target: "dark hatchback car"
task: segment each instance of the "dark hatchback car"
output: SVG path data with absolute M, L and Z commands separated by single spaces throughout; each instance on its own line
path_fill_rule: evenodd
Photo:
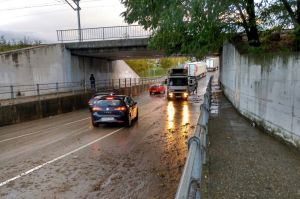
M 111 123 L 123 123 L 127 126 L 130 127 L 132 123 L 133 120 L 138 120 L 138 111 L 137 102 L 134 101 L 131 97 L 123 95 L 106 95 L 108 96 L 103 96 L 99 98 L 95 101 L 93 106 L 92 108 L 91 115 L 92 123 L 94 127 L 98 127 L 100 125 L 98 124 Z

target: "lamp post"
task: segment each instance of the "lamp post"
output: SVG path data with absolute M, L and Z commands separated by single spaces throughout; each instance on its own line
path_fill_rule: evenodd
M 80 43 L 82 41 L 81 28 L 80 15 L 80 11 L 81 9 L 79 4 L 80 0 L 71 0 L 75 3 L 76 7 L 75 7 L 67 0 L 65 0 L 70 6 L 73 10 L 77 11 L 78 27 L 78 39 Z

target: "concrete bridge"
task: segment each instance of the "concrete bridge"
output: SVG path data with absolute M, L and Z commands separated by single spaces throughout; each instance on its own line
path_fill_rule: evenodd
M 12 93 L 11 85 L 32 85 L 65 82 L 88 82 L 90 74 L 94 73 L 96 80 L 103 80 L 125 78 L 137 78 L 138 76 L 125 62 L 120 60 L 139 58 L 155 58 L 165 56 L 164 52 L 152 50 L 148 48 L 148 42 L 149 32 L 142 30 L 140 26 L 122 26 L 118 27 L 105 27 L 90 29 L 83 29 L 81 34 L 82 38 L 78 39 L 78 30 L 62 30 L 57 32 L 59 44 L 42 45 L 35 47 L 17 50 L 0 54 L 0 70 L 1 77 L 0 88 L 0 99 L 4 99 L 3 95 L 10 97 L 17 95 Z M 18 92 L 18 88 L 14 87 L 13 92 Z M 4 90 L 1 90 L 1 86 L 6 86 Z
M 139 58 L 155 58 L 165 56 L 164 51 L 158 51 L 152 50 L 148 48 L 148 39 L 150 35 L 150 31 L 144 30 L 141 26 L 135 25 L 130 26 L 101 27 L 97 28 L 89 28 L 78 30 L 79 29 L 63 30 L 57 30 L 57 40 L 63 43 L 67 49 L 71 51 L 72 55 L 99 58 L 109 60 L 113 60 Z
M 119 60 L 137 58 L 156 58 L 165 56 L 164 51 L 158 51 L 152 50 L 148 48 L 148 38 L 134 38 L 132 39 L 120 39 L 114 40 L 92 41 L 78 42 L 72 43 L 68 43 L 64 44 L 66 49 L 70 50 L 72 55 L 90 57 L 103 59 L 108 60 Z

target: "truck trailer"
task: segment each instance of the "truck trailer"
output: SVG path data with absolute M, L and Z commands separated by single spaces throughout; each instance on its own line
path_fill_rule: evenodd
M 199 79 L 205 76 L 206 76 L 206 71 L 207 71 L 206 67 L 206 63 L 202 61 L 198 62 L 190 62 L 185 64 L 184 68 L 186 68 L 188 72 L 188 76 L 195 77 L 197 79 Z
M 219 67 L 219 57 L 208 57 L 207 59 L 206 57 L 207 71 L 211 72 L 209 71 L 214 71 L 218 69 Z

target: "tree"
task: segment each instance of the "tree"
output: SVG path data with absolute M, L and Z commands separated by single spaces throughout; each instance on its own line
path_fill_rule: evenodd
M 300 50 L 300 0 L 265 0 L 265 3 L 264 8 L 261 13 L 261 20 L 270 27 L 277 27 L 281 29 L 289 29 L 293 28 L 294 29 L 296 45 L 296 50 Z
M 120 0 L 125 6 L 127 10 L 121 14 L 129 24 L 137 22 L 145 28 L 153 31 L 153 36 L 151 39 L 150 46 L 165 50 L 168 54 L 181 53 L 200 57 L 208 53 L 218 52 L 218 51 L 224 40 L 231 33 L 235 33 L 239 31 L 243 28 L 247 35 L 249 44 L 256 46 L 260 45 L 256 20 L 254 0 L 224 0 L 222 1 L 208 0 L 142 0 L 138 1 L 134 0 Z

